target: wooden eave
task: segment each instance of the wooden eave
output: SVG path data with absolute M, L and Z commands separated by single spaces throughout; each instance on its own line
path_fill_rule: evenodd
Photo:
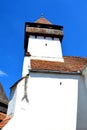
M 59 37 L 63 37 L 64 33 L 63 35 L 63 31 L 58 29 L 59 30 L 52 29 L 44 28 L 30 27 L 26 27 L 26 33 L 39 35 L 43 35 L 52 36 Z
M 58 29 L 62 30 L 63 28 L 63 26 L 50 24 L 39 23 L 35 23 L 27 22 L 25 23 L 25 27 L 33 27 L 46 28 Z

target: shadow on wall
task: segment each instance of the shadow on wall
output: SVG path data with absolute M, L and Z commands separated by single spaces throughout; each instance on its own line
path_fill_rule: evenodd
M 83 77 L 79 80 L 78 87 L 78 100 L 77 113 L 77 129 L 75 130 L 87 130 L 87 89 L 84 81 L 84 77 Z

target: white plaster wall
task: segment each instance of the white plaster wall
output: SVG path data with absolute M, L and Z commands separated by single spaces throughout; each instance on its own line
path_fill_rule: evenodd
M 22 81 L 21 79 L 21 83 L 20 81 L 16 88 L 13 95 L 10 100 L 9 103 L 8 107 L 7 116 L 11 115 L 15 115 L 16 113 L 19 114 L 17 112 L 18 110 L 19 112 L 22 107 L 22 102 L 24 107 L 24 102 L 26 101 L 22 101 L 22 99 L 24 95 L 25 83 L 25 79 L 23 79 Z
M 28 86 L 27 91 L 28 95 L 29 103 L 22 99 L 24 95 L 24 80 L 21 81 L 17 88 L 17 97 L 15 109 L 15 115 L 13 119 L 12 120 L 13 123 L 9 122 L 10 124 L 4 129 L 2 130 L 9 130 L 9 126 L 12 130 L 19 129 L 23 130 L 24 128 L 27 129 L 32 130 L 36 129 L 41 130 L 59 130 L 76 130 L 77 111 L 77 107 L 78 89 L 78 78 L 75 78 L 75 76 L 68 76 L 52 74 L 48 74 L 30 73 L 29 79 L 28 82 Z M 20 125 L 20 122 L 24 122 L 22 123 Z
M 86 81 L 84 79 L 84 75 L 81 79 L 80 77 L 79 83 L 78 94 L 78 103 L 77 116 L 77 130 L 87 130 L 87 88 L 84 81 Z
M 26 107 L 28 105 L 30 105 L 25 102 L 25 97 L 23 100 L 23 98 L 25 94 L 25 79 L 24 79 L 18 84 L 17 88 L 17 92 L 16 101 L 15 110 L 15 114 L 17 114 L 21 112 L 19 111 L 23 109 L 24 111 L 24 107 Z M 27 108 L 28 110 L 28 107 Z
M 23 66 L 22 77 L 27 75 L 28 73 L 29 75 L 30 63 L 30 57 L 26 56 L 24 57 Z
M 86 88 L 87 88 L 87 67 L 86 65 L 82 72 L 83 76 L 84 76 Z
M 87 130 L 87 68 L 86 66 L 82 72 L 82 75 L 80 79 L 79 78 L 79 82 L 78 85 L 79 83 L 78 94 L 78 102 L 77 117 L 77 130 Z
M 55 60 L 59 61 L 57 60 L 63 61 L 62 53 L 61 44 L 58 38 L 54 38 L 53 41 L 51 37 L 45 37 L 45 40 L 44 37 L 39 36 L 38 35 L 36 39 L 35 36 L 30 36 L 28 42 L 28 50 L 26 51 L 30 52 L 30 53 L 33 57 L 37 57 L 41 58 L 39 57 L 48 58 L 53 58 L 51 59 Z
M 62 56 L 62 50 L 60 40 L 58 38 L 54 38 L 52 41 L 52 37 L 45 37 L 45 40 L 43 36 L 41 37 L 42 36 L 37 36 L 35 39 L 35 36 L 30 36 L 28 40 L 28 47 L 27 52 L 30 52 L 31 56 L 32 57 L 25 56 L 24 58 L 23 67 L 22 76 L 24 76 L 29 73 L 30 65 L 30 59 L 36 59 L 53 61 L 57 61 L 64 62 L 64 60 Z
M 39 129 L 45 130 L 43 129 L 48 130 L 52 129 L 55 130 L 76 130 L 77 109 L 78 88 L 78 80 L 76 79 L 72 76 L 71 78 L 67 77 L 64 77 L 64 75 L 61 76 L 57 75 L 49 75 L 43 74 L 43 77 L 42 74 L 31 74 L 30 76 L 29 85 L 27 86 L 31 86 L 28 89 L 30 105 L 29 110 L 30 111 L 29 116 L 32 117 L 28 119 L 30 123 L 30 129 L 32 130 L 36 128 L 36 129 L 41 130 Z M 61 85 L 59 84 L 62 83 Z M 33 125 L 34 122 L 34 127 Z
M 59 74 L 31 73 L 30 71 L 30 75 L 28 80 L 27 89 L 27 95 L 29 100 L 29 104 L 26 100 L 27 99 L 22 100 L 24 96 L 24 89 L 25 79 L 24 79 L 18 84 L 17 89 L 17 98 L 15 107 L 15 111 L 14 116 L 10 122 L 2 129 L 4 130 L 8 130 L 13 129 L 11 130 L 20 129 L 22 130 L 27 129 L 32 130 L 36 129 L 41 130 L 67 130 L 87 130 L 87 122 L 86 124 L 87 118 L 87 101 L 86 103 L 87 97 L 87 89 L 85 85 L 84 78 L 84 76 L 68 75 Z
M 16 102 L 17 97 L 16 99 L 17 95 L 17 90 L 16 88 L 13 94 L 13 95 L 9 101 L 7 113 L 7 116 L 12 115 L 14 115 Z

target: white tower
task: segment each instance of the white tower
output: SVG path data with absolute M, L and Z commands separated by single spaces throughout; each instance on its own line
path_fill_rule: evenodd
M 63 30 L 62 32 L 63 27 L 61 26 L 54 25 L 51 23 L 46 19 L 42 17 L 39 19 L 34 23 L 29 23 L 28 21 L 25 25 L 25 46 L 24 44 L 25 54 L 23 67 L 23 71 L 22 76 L 24 76 L 29 73 L 30 63 L 29 64 L 30 59 L 37 59 L 51 61 L 55 61 L 64 62 L 64 60 L 62 54 L 61 42 L 63 37 Z
M 63 36 L 63 28 L 64 27 L 51 24 L 49 21 L 42 17 L 35 22 L 36 23 L 30 23 L 28 21 L 25 25 L 25 41 L 24 45 L 25 53 L 23 67 L 22 78 L 14 84 L 11 88 L 11 99 L 9 102 L 8 110 L 7 115 L 8 119 L 9 117 L 11 118 L 9 122 L 4 126 L 2 130 L 25 130 L 23 129 L 30 130 L 83 130 L 87 130 L 87 100 L 87 67 L 86 69 L 84 68 L 87 63 L 87 58 L 71 57 L 65 56 L 67 57 L 63 57 L 62 52 L 61 43 Z

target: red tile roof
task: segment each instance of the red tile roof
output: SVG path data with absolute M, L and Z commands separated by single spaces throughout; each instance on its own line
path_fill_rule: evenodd
M 47 70 L 52 71 L 69 72 L 76 72 L 83 69 L 87 63 L 87 58 L 73 57 L 64 57 L 64 62 L 48 61 L 41 60 L 31 59 L 31 69 L 34 70 L 44 70 L 47 71 L 45 70 L 49 71 Z
M 6 116 L 6 114 L 1 112 L 0 113 L 0 120 L 3 120 Z
M 45 18 L 43 17 L 42 17 L 38 19 L 34 22 L 36 23 L 49 24 L 53 24 Z
M 3 128 L 13 116 L 9 116 L 5 118 L 0 124 L 0 128 Z

